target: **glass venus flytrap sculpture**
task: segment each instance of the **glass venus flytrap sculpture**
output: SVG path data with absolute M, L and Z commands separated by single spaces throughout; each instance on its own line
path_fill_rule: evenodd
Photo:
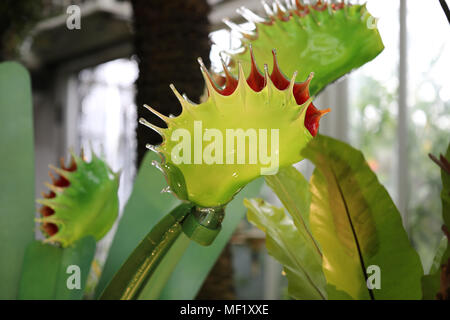
M 102 295 L 101 299 L 154 299 L 158 297 L 171 272 L 192 240 L 202 245 L 210 245 L 220 232 L 226 204 L 248 183 L 261 175 L 277 173 L 278 167 L 291 165 L 301 160 L 300 152 L 317 133 L 320 117 L 329 110 L 319 111 L 314 106 L 308 90 L 312 75 L 303 82 L 296 82 L 296 72 L 289 81 L 278 68 L 275 53 L 273 51 L 274 68 L 270 75 L 266 64 L 263 75 L 254 63 L 247 79 L 241 67 L 237 80 L 225 68 L 226 80 L 224 87 L 219 87 L 200 60 L 200 69 L 204 76 L 209 95 L 205 102 L 195 105 L 182 95 L 171 85 L 172 89 L 182 105 L 182 113 L 177 117 L 167 117 L 147 105 L 147 108 L 166 122 L 169 128 L 160 128 L 143 119 L 139 119 L 140 123 L 163 135 L 163 144 L 147 147 L 160 155 L 162 161 L 152 163 L 164 173 L 169 186 L 168 190 L 184 202 L 163 218 L 146 236 L 115 275 Z M 251 150 L 265 149 L 263 157 L 275 159 L 272 163 L 262 161 L 259 153 Z M 201 140 L 207 140 L 203 145 Z
M 50 166 L 57 176 L 50 171 L 49 174 L 52 180 L 52 184 L 46 183 L 50 191 L 43 194 L 43 198 L 36 201 L 42 205 L 39 211 L 42 217 L 36 220 L 41 223 L 41 228 L 47 237 L 43 242 L 59 244 L 63 247 L 71 246 L 78 240 L 88 235 L 93 236 L 98 242 L 109 230 L 118 216 L 118 201 L 119 173 L 114 173 L 103 160 L 97 157 L 93 151 L 91 162 L 86 161 L 82 152 L 80 157 L 71 152 L 70 164 L 66 166 L 61 158 L 61 168 Z

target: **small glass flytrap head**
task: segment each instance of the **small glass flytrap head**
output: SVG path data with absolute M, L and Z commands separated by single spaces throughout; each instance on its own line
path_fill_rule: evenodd
M 99 158 L 92 151 L 92 158 L 90 162 L 86 161 L 82 149 L 80 158 L 72 150 L 70 163 L 67 167 L 62 158 L 60 168 L 51 165 L 48 167 L 56 173 L 49 172 L 52 182 L 46 184 L 50 191 L 43 194 L 43 198 L 36 201 L 42 205 L 39 211 L 42 217 L 36 220 L 41 223 L 41 227 L 46 237 L 45 242 L 57 244 L 66 247 L 70 246 L 80 239 L 86 236 L 92 236 L 99 241 L 109 230 L 113 224 L 118 214 L 118 197 L 119 173 L 113 172 L 103 160 Z

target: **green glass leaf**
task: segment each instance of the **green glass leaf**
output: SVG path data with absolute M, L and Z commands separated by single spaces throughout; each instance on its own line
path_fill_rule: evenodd
M 14 62 L 0 63 L 0 144 L 2 148 L 2 155 L 0 159 L 0 288 L 0 299 L 15 299 L 17 295 L 23 258 L 26 248 L 34 240 L 34 223 L 35 205 L 34 200 L 35 196 L 34 181 L 35 174 L 34 167 L 33 122 L 30 77 L 25 68 L 19 64 Z
M 238 60 L 242 63 L 245 71 L 249 72 L 251 68 L 251 62 L 246 52 L 250 44 L 255 52 L 257 65 L 261 67 L 267 63 L 270 71 L 273 66 L 272 49 L 276 49 L 281 69 L 289 75 L 296 71 L 299 71 L 299 79 L 306 79 L 310 73 L 314 72 L 315 76 L 310 85 L 311 95 L 316 95 L 326 86 L 352 70 L 359 67 L 373 59 L 385 48 L 383 44 L 376 25 L 376 19 L 369 14 L 365 5 L 333 4 L 325 1 L 320 5 L 302 5 L 298 2 L 288 9 L 281 9 L 278 2 L 274 3 L 273 9 L 266 9 L 267 18 L 256 17 L 245 8 L 243 14 L 250 22 L 255 23 L 256 29 L 252 32 L 246 32 L 232 23 L 227 22 L 231 27 L 242 34 L 242 48 L 235 53 L 230 53 L 236 74 Z
M 19 299 L 72 300 L 78 300 L 82 299 L 86 282 L 94 256 L 96 248 L 96 242 L 94 238 L 90 236 L 79 240 L 73 246 L 65 248 L 58 247 L 38 241 L 32 242 L 27 248 L 24 259 L 24 264 L 20 282 L 19 295 Z M 80 279 L 79 281 L 80 289 L 68 287 L 67 283 L 76 284 L 76 280 L 69 278 L 72 276 L 78 276 L 77 271 L 70 268 L 78 267 Z
M 266 246 L 269 253 L 282 264 L 288 280 L 288 289 L 290 296 L 296 299 L 326 299 L 326 283 L 322 268 L 322 262 L 320 257 L 314 249 L 307 245 L 310 238 L 305 238 L 304 233 L 299 232 L 292 220 L 286 215 L 283 208 L 277 208 L 265 202 L 261 199 L 246 200 L 243 202 L 248 209 L 247 217 L 250 222 L 266 233 Z
M 328 283 L 345 292 L 354 299 L 420 299 L 422 295 L 420 282 L 423 272 L 419 257 L 410 244 L 398 211 L 386 190 L 379 182 L 376 176 L 370 169 L 361 152 L 340 141 L 321 135 L 315 138 L 302 153 L 316 165 L 310 184 L 311 196 L 310 225 L 314 236 L 320 244 L 323 255 L 323 269 Z M 369 266 L 379 266 L 380 272 L 381 288 L 368 289 L 366 280 L 369 276 L 368 271 Z

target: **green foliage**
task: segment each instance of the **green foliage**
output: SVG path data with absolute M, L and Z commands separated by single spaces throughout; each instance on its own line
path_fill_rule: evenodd
M 431 267 L 428 275 L 426 275 L 422 278 L 423 298 L 429 300 L 433 300 L 437 298 L 437 293 L 442 289 L 441 284 L 442 280 L 441 278 L 442 266 L 447 265 L 447 269 L 449 267 L 450 259 L 450 234 L 448 233 L 450 228 L 450 164 L 450 145 L 449 143 L 445 156 L 441 156 L 440 160 L 435 159 L 437 163 L 441 166 L 442 190 L 441 194 L 442 206 L 442 213 L 443 229 L 447 230 L 445 235 L 441 240 L 440 244 L 437 250 Z
M 286 215 L 283 208 L 277 208 L 266 203 L 261 199 L 244 200 L 244 203 L 249 210 L 247 214 L 248 220 L 260 229 L 266 233 L 266 246 L 269 253 L 282 264 L 288 280 L 288 291 L 290 296 L 296 299 L 326 299 L 326 283 L 322 268 L 321 256 L 317 252 L 310 243 L 311 239 L 297 229 L 291 218 Z
M 12 62 L 0 63 L 0 144 L 3 150 L 0 159 L 0 201 L 1 205 L 0 224 L 0 299 L 16 299 L 23 257 L 26 247 L 33 241 L 34 215 L 35 211 L 34 196 L 34 157 L 32 105 L 30 79 L 27 71 L 19 64 Z
M 387 192 L 367 164 L 362 153 L 346 144 L 325 136 L 318 136 L 302 153 L 316 165 L 310 184 L 312 196 L 310 214 L 311 231 L 322 247 L 324 272 L 328 283 L 345 292 L 355 299 L 420 299 L 422 295 L 420 284 L 420 279 L 423 273 L 419 257 L 410 244 L 399 213 Z M 378 266 L 381 271 L 381 288 L 369 290 L 365 282 L 368 277 L 367 268 L 372 265 Z
M 450 257 L 450 251 L 448 247 L 448 240 L 445 235 L 441 240 L 441 241 L 436 251 L 430 270 L 428 274 L 422 277 L 422 282 L 423 300 L 435 300 L 438 293 L 440 289 L 441 279 L 441 265 L 445 263 Z
M 96 249 L 96 242 L 94 238 L 90 236 L 79 240 L 73 246 L 66 248 L 62 248 L 36 241 L 32 242 L 27 248 L 24 259 L 24 264 L 21 278 L 18 299 L 32 300 L 36 299 L 41 300 L 78 300 L 82 299 L 86 282 Z M 67 283 L 72 283 L 70 278 L 73 271 L 67 268 L 74 265 L 79 266 L 80 275 L 80 289 L 68 289 Z

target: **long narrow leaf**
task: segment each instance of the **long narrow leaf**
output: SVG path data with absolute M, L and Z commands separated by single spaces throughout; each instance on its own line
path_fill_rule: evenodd
M 0 63 L 0 145 L 2 149 L 2 155 L 0 159 L 0 282 L 0 299 L 15 299 L 17 295 L 23 258 L 26 248 L 33 240 L 34 216 L 35 212 L 34 167 L 33 124 L 30 77 L 25 68 L 14 62 Z
M 303 152 L 304 156 L 314 162 L 316 168 L 310 182 L 312 195 L 310 215 L 310 223 L 313 234 L 320 244 L 323 255 L 323 268 L 328 283 L 345 292 L 355 299 L 420 299 L 422 296 L 420 280 L 423 273 L 422 266 L 418 255 L 411 246 L 402 224 L 400 215 L 389 195 L 367 164 L 361 152 L 344 143 L 325 136 L 317 136 Z M 368 288 L 367 279 L 374 285 L 372 276 L 380 276 L 380 287 Z M 380 275 L 368 270 L 370 266 L 379 267 Z

